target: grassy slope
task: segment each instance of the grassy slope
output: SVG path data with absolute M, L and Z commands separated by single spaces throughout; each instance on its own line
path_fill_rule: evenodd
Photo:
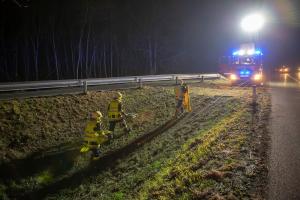
M 249 197 L 249 195 L 260 195 L 261 185 L 258 184 L 261 179 L 255 179 L 258 173 L 265 172 L 260 154 L 251 153 L 251 159 L 247 159 L 252 151 L 250 144 L 255 141 L 256 133 L 253 129 L 251 116 L 248 104 L 250 99 L 240 97 L 242 93 L 250 94 L 248 89 L 230 90 L 225 87 L 206 88 L 200 87 L 192 87 L 192 99 L 193 111 L 178 124 L 150 142 L 124 160 L 120 160 L 116 167 L 87 179 L 79 187 L 65 190 L 54 196 L 47 198 L 52 199 L 146 199 L 186 199 L 217 198 L 221 199 L 225 196 L 231 198 Z M 269 104 L 267 95 L 262 97 L 260 110 L 267 113 L 266 109 Z M 203 112 L 203 108 L 217 100 L 218 106 L 210 108 L 208 112 Z M 235 97 L 223 98 L 216 97 L 218 94 Z M 252 169 L 257 169 L 254 175 Z M 254 149 L 260 145 L 253 145 Z M 236 100 L 242 98 L 243 101 Z
M 228 90 L 228 87 L 216 85 L 211 89 L 211 84 L 192 87 L 192 101 L 193 111 L 178 124 L 142 147 L 137 151 L 129 155 L 126 159 L 120 160 L 114 168 L 86 179 L 79 187 L 65 190 L 49 199 L 61 199 L 160 199 L 193 198 L 197 199 L 248 198 L 256 196 L 261 197 L 260 193 L 263 187 L 262 177 L 265 177 L 264 161 L 262 160 L 265 146 L 261 139 L 265 133 L 265 123 L 268 103 L 268 98 L 265 94 L 260 100 L 259 113 L 253 120 L 258 124 L 250 129 L 249 109 L 245 106 L 246 112 L 241 113 L 237 106 L 247 105 L 242 103 L 246 100 L 240 95 L 244 93 L 249 94 L 249 89 Z M 1 153 L 9 158 L 26 156 L 24 152 L 29 149 L 29 153 L 61 143 L 74 140 L 78 140 L 88 112 L 100 107 L 103 111 L 114 92 L 100 92 L 82 96 L 68 96 L 28 99 L 10 102 L 6 101 L 0 102 L 0 125 L 6 125 L 6 132 L 12 136 L 15 131 L 23 135 L 32 135 L 33 127 L 40 128 L 44 126 L 44 121 L 64 115 L 70 118 L 71 125 L 60 119 L 55 122 L 49 121 L 52 132 L 47 132 L 48 138 L 43 138 L 44 142 L 39 142 L 40 136 L 33 140 L 28 141 L 15 147 L 9 146 L 12 137 L 3 137 L 1 141 Z M 129 112 L 138 113 L 139 117 L 129 124 L 135 129 L 131 135 L 115 140 L 108 146 L 103 149 L 105 151 L 125 144 L 143 132 L 163 123 L 173 115 L 174 105 L 172 87 L 155 88 L 149 87 L 142 90 L 126 90 L 124 97 Z M 209 108 L 206 112 L 202 112 L 204 107 L 215 101 L 219 106 Z M 190 173 L 178 171 L 182 167 L 192 167 Z M 43 110 L 49 105 L 54 105 L 56 109 Z M 205 150 L 203 154 L 198 154 L 196 150 L 201 148 Z M 175 160 L 182 157 L 193 158 L 193 164 L 189 159 Z M 34 120 L 27 120 L 28 116 L 34 116 Z M 42 112 L 43 116 L 39 119 L 37 114 Z M 167 177 L 174 175 L 176 181 Z M 220 98 L 216 95 L 228 96 L 225 98 Z M 13 126 L 19 123 L 23 126 Z M 163 184 L 158 181 L 163 179 Z M 56 140 L 62 137 L 62 141 Z M 4 149 L 8 147 L 8 152 Z M 177 188 L 177 183 L 181 184 Z
M 79 140 L 89 112 L 100 109 L 105 114 L 108 103 L 116 92 L 104 91 L 106 92 L 91 92 L 87 95 L 71 95 L 52 97 L 31 98 L 0 102 L 0 130 L 1 134 L 0 145 L 0 162 L 24 157 L 34 152 L 64 143 Z M 124 103 L 128 112 L 133 113 L 137 113 L 139 117 L 134 121 L 131 125 L 135 133 L 146 131 L 161 124 L 170 118 L 174 111 L 174 104 L 172 88 L 152 87 L 148 87 L 138 90 L 128 90 L 122 91 L 124 95 Z
M 101 199 L 118 199 L 118 196 L 123 196 L 122 199 L 131 199 L 137 195 L 137 191 L 144 183 L 144 181 L 148 179 L 156 173 L 168 160 L 174 156 L 176 152 L 184 142 L 194 135 L 198 133 L 199 129 L 208 129 L 214 126 L 215 122 L 219 120 L 232 111 L 232 105 L 236 105 L 235 101 L 230 103 L 231 106 L 222 106 L 212 109 L 210 114 L 192 117 L 186 117 L 177 125 L 148 143 L 124 160 L 120 160 L 116 167 L 108 171 L 96 175 L 96 177 L 88 178 L 80 187 L 73 190 L 68 190 L 62 193 L 58 198 L 76 199 L 97 197 L 101 196 Z M 215 100 L 215 98 L 209 99 L 202 97 L 199 103 L 201 108 Z M 223 112 L 219 113 L 222 108 Z M 54 197 L 55 200 L 58 197 Z
M 252 111 L 246 108 L 241 108 L 236 112 L 216 124 L 212 129 L 203 132 L 187 142 L 172 160 L 163 168 L 150 180 L 146 183 L 140 191 L 137 199 L 264 199 L 264 184 L 266 181 L 266 171 L 265 150 L 268 137 L 266 131 L 266 122 L 269 112 L 270 98 L 266 95 L 261 94 L 259 110 L 253 117 L 251 115 Z

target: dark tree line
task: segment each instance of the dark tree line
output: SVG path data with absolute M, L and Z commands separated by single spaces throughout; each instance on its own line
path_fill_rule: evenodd
M 0 81 L 19 81 L 61 79 L 75 79 L 97 77 L 103 77 L 181 72 L 180 69 L 185 61 L 185 24 L 182 9 L 179 13 L 178 8 L 184 7 L 184 1 L 143 1 L 133 0 L 129 1 L 105 0 L 45 0 L 41 1 L 34 0 L 27 2 L 26 7 L 20 7 L 8 1 L 2 2 L 0 13 L 1 18 L 0 39 Z

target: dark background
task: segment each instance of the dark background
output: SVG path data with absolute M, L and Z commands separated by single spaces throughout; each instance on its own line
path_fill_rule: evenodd
M 34 0 L 1 0 L 0 5 L 0 81 L 13 81 L 80 78 L 172 73 L 218 72 L 218 58 L 223 55 L 230 55 L 234 49 L 238 48 L 240 43 L 247 42 L 255 39 L 265 55 L 265 68 L 270 69 L 286 63 L 294 68 L 300 64 L 300 15 L 299 2 L 295 0 L 271 0 L 267 1 L 243 0 L 150 0 L 144 1 L 136 0 Z M 245 33 L 240 28 L 240 21 L 243 16 L 254 11 L 259 11 L 265 14 L 267 21 L 262 31 L 253 37 Z

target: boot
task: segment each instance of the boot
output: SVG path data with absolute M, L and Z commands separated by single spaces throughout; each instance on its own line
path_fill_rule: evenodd
M 98 160 L 100 157 L 100 150 L 98 149 L 94 151 L 92 156 L 92 160 Z
M 127 127 L 126 126 L 125 131 L 127 134 L 131 132 L 131 129 Z
M 109 140 L 113 139 L 114 132 L 113 132 L 109 134 L 108 137 Z

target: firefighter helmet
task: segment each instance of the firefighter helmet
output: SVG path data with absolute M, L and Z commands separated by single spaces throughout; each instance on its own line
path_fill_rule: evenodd
M 94 111 L 96 112 L 92 112 L 90 115 L 90 118 L 96 120 L 97 119 L 101 119 L 103 116 L 101 112 L 99 111 Z
M 123 96 L 121 96 L 123 95 L 119 92 L 118 91 L 115 97 L 115 99 L 117 99 L 121 100 Z

